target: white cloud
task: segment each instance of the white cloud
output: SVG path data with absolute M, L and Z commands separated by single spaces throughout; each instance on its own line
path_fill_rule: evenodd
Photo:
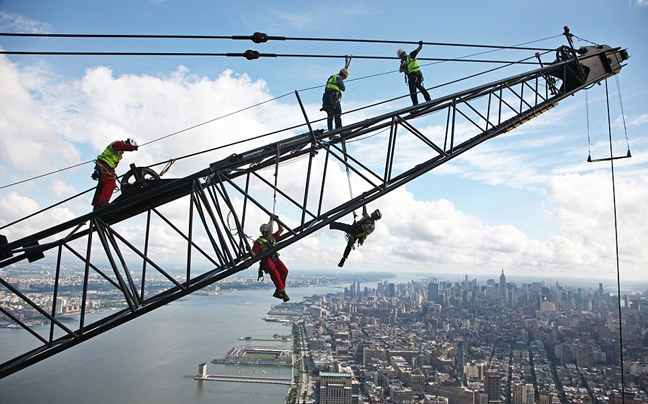
M 30 93 L 23 81 L 23 77 L 16 66 L 7 60 L 5 56 L 0 56 L 0 77 L 3 77 L 3 89 L 0 93 L 0 130 L 3 134 L 0 138 L 0 158 L 14 168 L 27 172 L 40 172 L 78 160 L 78 155 L 74 147 L 64 140 L 59 138 L 56 133 L 56 129 L 49 119 L 43 113 L 38 102 Z
M 585 246 L 597 256 L 599 263 L 612 263 L 615 258 L 614 212 L 611 177 L 609 172 L 599 171 L 589 174 L 571 174 L 555 177 L 550 182 L 547 190 L 548 194 L 558 205 L 552 213 L 554 220 L 560 224 L 563 234 L 571 240 Z M 645 202 L 648 198 L 648 176 L 629 176 L 617 175 L 615 182 L 620 256 L 621 261 L 633 265 L 644 263 L 642 269 L 639 265 L 635 268 L 645 273 L 645 263 L 648 259 L 648 252 L 645 247 L 648 243 L 648 226 L 645 215 Z
M 4 11 L 0 11 L 0 29 L 5 32 L 30 33 L 47 33 L 51 31 L 52 27 L 50 24 L 27 18 L 19 14 Z

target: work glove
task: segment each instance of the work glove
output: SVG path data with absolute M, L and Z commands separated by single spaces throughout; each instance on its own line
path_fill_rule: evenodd
M 423 45 L 423 41 L 419 41 L 419 45 L 423 46 L 421 45 Z

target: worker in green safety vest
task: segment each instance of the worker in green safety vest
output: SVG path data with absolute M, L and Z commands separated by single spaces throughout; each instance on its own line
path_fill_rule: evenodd
M 340 70 L 339 74 L 331 75 L 327 81 L 322 99 L 322 108 L 319 110 L 327 112 L 327 126 L 329 131 L 333 129 L 333 121 L 335 121 L 335 129 L 342 127 L 341 116 L 342 113 L 340 99 L 341 101 L 342 94 L 345 90 L 344 80 L 348 77 L 349 73 L 347 69 L 344 68 Z
M 263 258 L 260 262 L 260 272 L 262 271 L 269 274 L 276 288 L 273 297 L 281 299 L 285 302 L 291 300 L 285 290 L 288 270 L 284 263 L 279 258 L 279 252 L 273 252 L 270 256 Z M 272 215 L 270 223 L 265 223 L 260 226 L 260 235 L 254 243 L 250 255 L 255 256 L 265 252 L 275 247 L 280 238 L 280 236 L 284 229 L 277 216 Z M 274 220 L 278 225 L 278 230 L 273 233 L 271 229 L 271 225 Z
M 399 71 L 405 73 L 405 79 L 409 86 L 410 94 L 414 106 L 418 104 L 418 100 L 417 91 L 420 91 L 423 95 L 426 101 L 430 101 L 431 98 L 428 92 L 423 85 L 423 76 L 421 72 L 416 58 L 423 45 L 421 40 L 418 47 L 408 55 L 404 49 L 398 49 L 397 56 L 401 59 Z
M 92 205 L 95 210 L 108 205 L 116 185 L 117 176 L 115 172 L 115 169 L 122 158 L 125 151 L 137 151 L 138 147 L 137 142 L 131 137 L 124 141 L 121 140 L 115 141 L 108 145 L 102 153 L 97 156 L 95 168 L 92 178 L 98 181 L 97 187 L 93 198 Z
M 343 266 L 352 248 L 354 248 L 354 244 L 357 240 L 358 245 L 362 245 L 366 239 L 375 229 L 375 222 L 383 217 L 381 213 L 377 208 L 370 216 L 367 212 L 366 206 L 363 206 L 363 215 L 360 220 L 355 221 L 351 224 L 347 224 L 338 222 L 332 222 L 329 226 L 330 229 L 345 231 L 347 238 L 347 244 L 341 260 L 338 265 L 339 267 Z

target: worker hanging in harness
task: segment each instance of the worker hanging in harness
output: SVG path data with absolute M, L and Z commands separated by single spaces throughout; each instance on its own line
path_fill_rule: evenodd
M 405 79 L 409 86 L 410 94 L 414 106 L 418 104 L 417 90 L 422 93 L 426 101 L 430 101 L 431 98 L 428 92 L 423 85 L 423 76 L 418 64 L 416 58 L 424 43 L 421 40 L 418 47 L 408 55 L 404 49 L 398 49 L 397 56 L 401 59 L 399 71 L 405 73 Z
M 345 91 L 344 81 L 349 75 L 347 68 L 342 68 L 339 73 L 329 77 L 326 84 L 325 91 L 322 98 L 322 108 L 319 110 L 327 112 L 327 126 L 329 131 L 333 129 L 333 122 L 335 119 L 335 129 L 342 127 L 341 115 L 342 113 L 340 100 L 342 96 L 341 92 Z
M 97 157 L 95 168 L 91 178 L 99 181 L 93 198 L 92 205 L 95 210 L 108 205 L 115 188 L 117 176 L 115 172 L 115 169 L 122 158 L 125 151 L 138 151 L 138 145 L 134 139 L 130 138 L 124 141 L 115 141 L 108 145 L 104 151 Z
M 279 253 L 275 251 L 272 255 L 261 260 L 260 265 L 260 272 L 263 271 L 269 274 L 276 288 L 273 297 L 281 299 L 285 302 L 290 301 L 289 297 L 285 291 L 285 286 L 288 273 L 288 270 L 284 264 L 279 258 Z M 271 219 L 270 224 L 262 224 L 260 227 L 260 236 L 255 242 L 251 251 L 253 257 L 274 247 L 284 229 L 284 227 L 277 221 L 277 217 L 273 215 L 273 219 Z M 273 220 L 278 222 L 278 230 L 273 235 L 271 232 L 271 224 Z
M 338 266 L 342 268 L 351 250 L 354 246 L 354 244 L 357 240 L 358 245 L 362 245 L 370 233 L 371 234 L 375 229 L 375 221 L 379 220 L 382 216 L 381 212 L 377 209 L 370 215 L 367 214 L 366 206 L 363 206 L 363 215 L 360 220 L 351 224 L 347 224 L 336 222 L 330 223 L 330 229 L 339 230 L 344 231 L 347 235 L 348 241 L 342 258 L 338 265 Z

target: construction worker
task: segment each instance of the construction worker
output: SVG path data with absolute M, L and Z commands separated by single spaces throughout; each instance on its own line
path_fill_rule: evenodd
M 418 104 L 417 90 L 422 93 L 426 101 L 430 101 L 431 97 L 423 85 L 423 76 L 418 64 L 416 57 L 422 48 L 424 42 L 420 41 L 418 47 L 408 55 L 404 49 L 398 49 L 397 56 L 401 59 L 399 71 L 405 73 L 405 79 L 409 86 L 410 95 L 414 106 Z
M 327 111 L 327 126 L 329 131 L 333 129 L 333 120 L 335 120 L 335 129 L 342 127 L 341 116 L 342 113 L 340 101 L 342 96 L 341 92 L 345 91 L 344 81 L 349 75 L 347 68 L 342 68 L 339 73 L 329 77 L 326 84 L 325 91 L 322 98 L 322 107 L 320 111 Z
M 279 253 L 275 251 L 272 255 L 261 260 L 259 269 L 269 274 L 276 288 L 273 297 L 281 299 L 285 302 L 289 301 L 290 299 L 285 290 L 285 286 L 288 273 L 288 270 L 284 264 L 279 258 Z M 262 224 L 260 227 L 260 236 L 255 242 L 251 251 L 253 257 L 268 250 L 274 247 L 284 229 L 284 227 L 276 219 L 275 215 L 269 224 Z M 271 225 L 273 220 L 278 222 L 278 231 L 271 235 Z
M 358 242 L 358 245 L 362 245 L 370 233 L 371 234 L 375 229 L 375 222 L 383 217 L 381 213 L 377 208 L 371 215 L 367 214 L 366 206 L 363 206 L 363 215 L 360 220 L 349 225 L 344 223 L 334 222 L 330 224 L 330 229 L 340 230 L 347 233 L 347 244 L 342 258 L 338 265 L 338 266 L 342 268 L 347 258 L 356 241 Z
M 137 151 L 138 147 L 137 143 L 133 138 L 129 138 L 124 141 L 119 140 L 111 143 L 106 148 L 97 158 L 94 172 L 92 178 L 99 181 L 93 198 L 92 205 L 95 210 L 108 205 L 116 185 L 116 177 L 115 169 L 122 158 L 125 151 Z

